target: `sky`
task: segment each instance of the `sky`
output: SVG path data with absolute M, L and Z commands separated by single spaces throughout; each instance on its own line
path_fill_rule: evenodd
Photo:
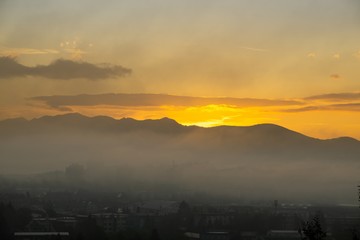
M 220 125 L 234 125 L 245 126 L 264 123 L 278 124 L 313 137 L 325 139 L 342 136 L 349 136 L 360 139 L 360 30 L 360 2 L 356 0 L 262 0 L 136 0 L 108 1 L 92 0 L 64 1 L 47 0 L 0 0 L 0 119 L 23 117 L 29 119 L 42 116 L 78 112 L 88 116 L 105 115 L 117 118 L 129 117 L 140 119 L 170 117 L 182 124 L 208 127 Z

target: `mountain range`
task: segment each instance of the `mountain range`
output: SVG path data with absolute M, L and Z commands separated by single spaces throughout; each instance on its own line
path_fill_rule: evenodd
M 355 198 L 353 191 L 359 180 L 358 175 L 360 167 L 360 141 L 347 137 L 324 140 L 312 138 L 286 128 L 272 124 L 261 124 L 247 127 L 223 126 L 208 128 L 193 126 L 184 126 L 169 118 L 154 120 L 135 120 L 127 117 L 119 120 L 103 116 L 89 117 L 78 114 L 67 114 L 55 116 L 46 116 L 30 120 L 20 119 L 8 119 L 0 122 L 0 149 L 1 155 L 0 174 L 31 173 L 61 169 L 74 163 L 85 165 L 91 178 L 105 182 L 113 176 L 121 175 L 122 183 L 151 182 L 154 186 L 165 183 L 184 189 L 231 195 L 239 195 L 256 198 L 276 197 L 327 200 L 352 202 Z M 117 177 L 112 177 L 112 186 L 114 182 Z

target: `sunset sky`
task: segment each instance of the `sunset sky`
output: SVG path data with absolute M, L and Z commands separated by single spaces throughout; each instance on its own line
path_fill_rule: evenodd
M 182 124 L 203 126 L 230 125 L 246 126 L 262 123 L 275 123 L 316 138 L 329 138 L 341 136 L 352 136 L 360 140 L 360 0 L 141 0 L 104 1 L 96 0 L 47 0 L 0 0 L 0 119 L 19 117 L 29 118 L 77 112 L 90 116 L 107 115 L 116 118 L 130 117 L 140 119 L 170 117 Z

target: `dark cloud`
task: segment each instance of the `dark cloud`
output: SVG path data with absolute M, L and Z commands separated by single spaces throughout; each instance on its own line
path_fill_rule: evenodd
M 99 105 L 122 106 L 130 106 L 134 107 L 139 106 L 162 106 L 166 105 L 171 106 L 202 106 L 214 104 L 218 104 L 231 105 L 239 107 L 273 106 L 301 105 L 302 102 L 290 100 L 255 99 L 253 98 L 215 98 L 197 97 L 179 96 L 160 94 L 124 94 L 121 93 L 117 94 L 109 94 L 87 95 L 87 94 L 71 96 L 39 96 L 30 99 L 37 101 L 40 101 L 53 108 L 64 110 L 68 110 L 68 107 L 75 106 L 94 106 Z
M 356 112 L 360 111 L 360 103 L 346 103 L 344 104 L 333 104 L 317 106 L 309 106 L 300 108 L 288 109 L 282 111 L 284 112 L 295 113 L 299 112 L 318 111 L 347 111 Z
M 307 106 L 305 107 L 298 108 L 288 109 L 282 110 L 282 112 L 287 112 L 291 113 L 304 112 L 312 111 L 321 110 L 320 108 L 322 107 L 314 106 Z
M 326 94 L 311 96 L 304 99 L 306 100 L 319 100 L 338 101 L 347 101 L 360 100 L 360 93 L 329 93 L 331 94 Z
M 328 106 L 334 110 L 352 111 L 360 111 L 360 103 L 347 103 L 343 104 L 335 104 Z
M 360 111 L 360 92 L 349 92 L 345 93 L 332 93 L 316 95 L 308 97 L 303 99 L 304 103 L 307 103 L 306 106 L 298 108 L 290 108 L 281 111 L 286 112 L 294 113 L 298 112 L 319 111 L 350 111 L 355 112 Z M 322 101 L 320 102 L 317 101 Z
M 82 78 L 92 80 L 96 80 L 109 78 L 114 77 L 121 77 L 130 74 L 131 70 L 118 65 L 103 64 L 99 65 L 93 64 L 86 62 L 81 62 L 62 59 L 59 59 L 53 62 L 48 65 L 38 65 L 34 67 L 29 67 L 21 64 L 16 61 L 16 59 L 9 57 L 0 57 L 0 79 L 4 79 L 9 78 L 30 76 L 64 80 L 71 79 L 77 79 Z

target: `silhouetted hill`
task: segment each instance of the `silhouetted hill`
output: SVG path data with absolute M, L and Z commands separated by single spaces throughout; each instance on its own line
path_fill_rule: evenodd
M 87 131 L 105 133 L 118 133 L 132 131 L 151 131 L 161 133 L 178 133 L 187 128 L 179 124 L 174 120 L 168 118 L 164 118 L 156 120 L 137 120 L 129 118 L 125 118 L 118 120 L 105 116 L 87 117 L 77 113 L 73 113 L 69 114 L 52 116 L 45 116 L 33 119 L 28 121 L 24 119 L 11 119 L 0 121 L 0 133 L 5 134 L 16 134 L 39 133 L 49 133 L 61 131 L 61 132 L 68 131 L 78 131 L 76 132 Z
M 338 143 L 351 144 L 357 144 L 360 142 L 356 139 L 351 137 L 340 137 L 336 138 L 327 140 L 330 141 Z
M 166 134 L 168 138 L 172 135 L 185 134 L 192 135 L 197 145 L 206 144 L 228 147 L 232 146 L 252 148 L 273 149 L 277 151 L 281 149 L 285 150 L 303 148 L 307 148 L 308 151 L 312 151 L 317 148 L 320 149 L 327 145 L 333 148 L 355 148 L 360 147 L 360 142 L 354 138 L 346 137 L 324 140 L 313 138 L 274 124 L 261 124 L 247 127 L 235 126 L 221 126 L 209 128 L 205 128 L 193 126 L 184 126 L 169 118 L 164 118 L 156 120 L 137 120 L 130 118 L 125 118 L 118 120 L 104 116 L 89 117 L 76 113 L 52 116 L 45 116 L 33 119 L 28 121 L 24 119 L 11 119 L 0 121 L 0 132 L 3 136 L 10 135 L 42 134 L 67 133 L 88 133 L 109 134 L 120 135 L 124 133 L 139 132 L 146 132 L 161 135 Z

